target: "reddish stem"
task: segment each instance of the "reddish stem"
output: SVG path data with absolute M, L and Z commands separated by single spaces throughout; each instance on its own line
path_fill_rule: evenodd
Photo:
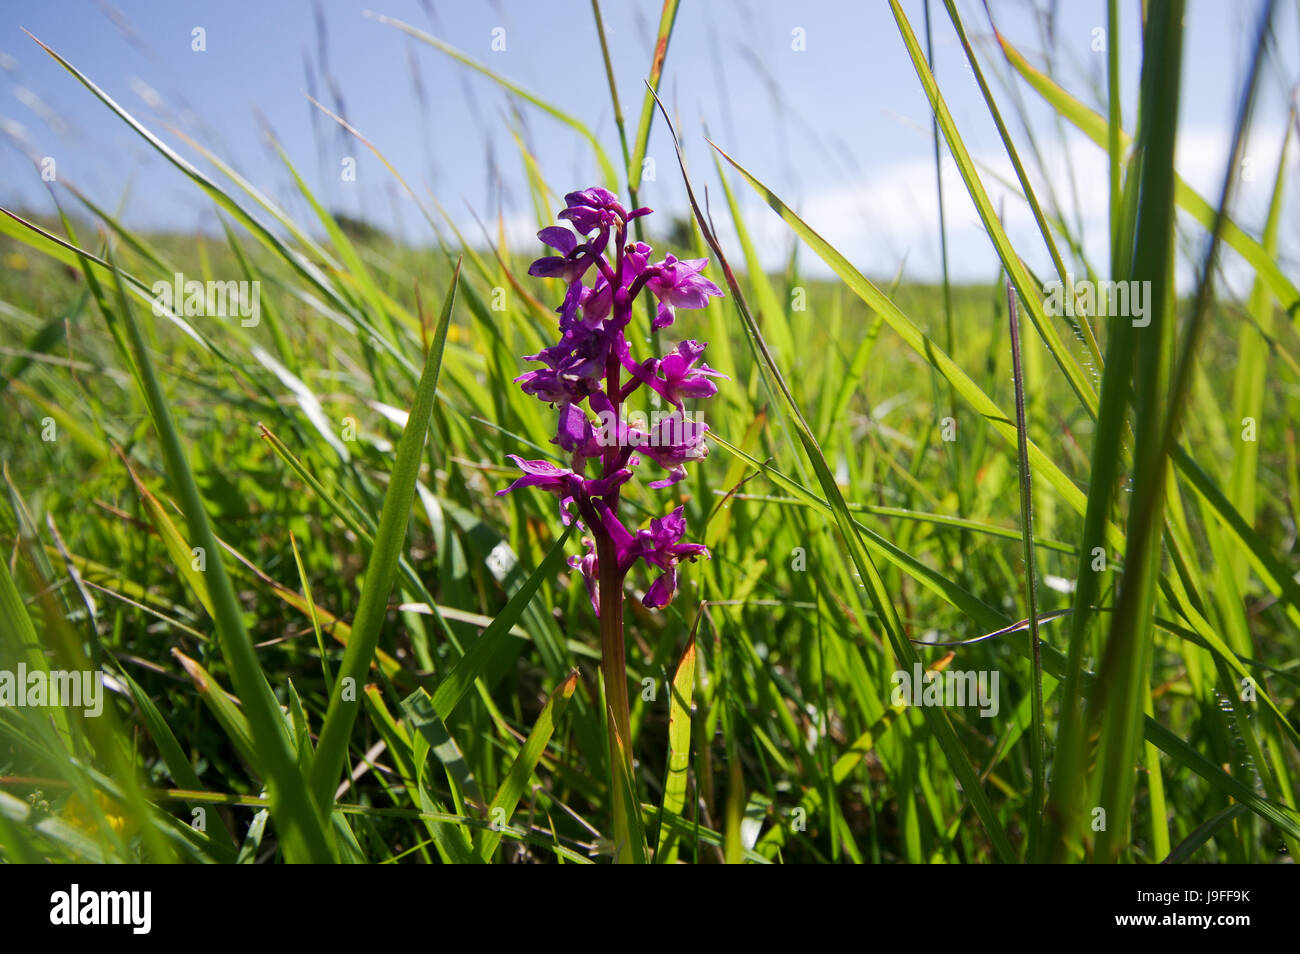
M 626 570 L 619 566 L 617 548 L 603 524 L 597 522 L 592 528 L 597 550 L 599 616 L 602 646 L 601 666 L 607 710 L 609 750 L 616 850 L 616 862 L 625 863 L 633 860 L 631 813 L 637 810 L 631 743 L 630 714 L 623 629 L 624 603 L 623 583 Z M 630 300 L 621 284 L 624 230 L 619 228 L 617 250 L 613 271 L 618 283 L 612 282 L 612 317 L 617 324 L 630 317 Z M 615 346 L 607 357 L 605 391 L 611 403 L 615 422 L 620 419 L 623 396 L 620 382 L 621 366 Z M 623 449 L 612 442 L 602 453 L 603 476 L 608 477 L 618 469 Z M 603 499 L 613 516 L 618 516 L 619 492 L 616 488 Z

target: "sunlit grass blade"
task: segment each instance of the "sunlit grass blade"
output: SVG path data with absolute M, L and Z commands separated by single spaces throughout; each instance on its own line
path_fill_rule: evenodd
M 575 131 L 591 146 L 607 185 L 612 188 L 616 187 L 618 180 L 614 167 L 597 139 L 588 127 L 575 118 L 562 111 L 434 36 L 400 20 L 368 11 L 367 15 L 384 24 L 395 27 L 410 36 L 427 44 L 463 64 L 477 71 Z
M 1013 416 L 1002 409 L 983 391 L 962 367 L 948 355 L 911 320 L 869 279 L 849 263 L 847 259 L 809 226 L 784 202 L 736 161 L 715 145 L 718 150 L 767 203 L 831 268 L 849 288 L 879 314 L 907 345 L 935 367 L 944 378 L 952 383 L 964 400 L 1013 446 L 1016 440 Z M 1031 440 L 1028 449 L 1033 470 L 1054 487 L 1065 502 L 1080 513 L 1085 509 L 1086 497 L 1049 455 Z M 1122 539 L 1116 531 L 1115 540 Z
M 1139 141 L 1141 191 L 1134 237 L 1133 280 L 1150 282 L 1151 323 L 1134 336 L 1133 383 L 1136 420 L 1134 427 L 1134 497 L 1129 519 L 1124 571 L 1099 670 L 1099 682 L 1088 707 L 1089 723 L 1102 729 L 1090 790 L 1106 821 L 1095 842 L 1095 860 L 1115 861 L 1128 844 L 1143 701 L 1151 651 L 1152 618 L 1156 599 L 1164 528 L 1167 458 L 1161 438 L 1170 406 L 1165 391 L 1171 379 L 1175 330 L 1175 293 L 1172 263 L 1174 211 L 1173 177 L 1182 48 L 1182 2 L 1173 2 L 1153 9 L 1145 36 L 1141 104 L 1144 125 Z
M 654 116 L 655 100 L 650 90 L 658 90 L 679 5 L 679 0 L 664 0 L 656 35 L 654 49 L 649 70 L 646 77 L 649 87 L 643 98 L 642 107 L 628 169 L 630 190 L 635 194 L 641 185 L 644 163 Z
M 340 667 L 321 730 L 311 781 L 314 798 L 323 809 L 329 807 L 346 757 L 348 744 L 359 706 L 359 695 L 376 649 L 405 538 L 438 381 L 459 275 L 459 265 L 446 295 L 433 342 L 429 350 L 393 466 L 351 634 Z
M 466 761 L 462 750 L 443 721 L 434 710 L 431 697 L 421 687 L 402 701 L 402 710 L 406 717 L 407 724 L 416 730 L 428 745 L 428 751 L 443 765 L 450 783 L 456 808 L 461 814 L 480 813 L 484 808 L 484 801 L 477 782 Z
M 679 661 L 671 683 L 671 692 L 668 739 L 668 754 L 661 815 L 681 815 L 685 807 L 690 761 L 691 720 L 696 667 L 695 631 L 693 630 Z M 678 841 L 672 828 L 660 822 L 655 863 L 670 864 L 677 859 Z
M 202 792 L 205 787 L 195 772 L 189 760 L 160 710 L 148 695 L 124 670 L 119 674 L 129 688 L 149 735 L 153 740 L 168 771 L 177 786 Z M 209 827 L 210 837 L 220 842 L 233 852 L 235 848 L 233 838 L 223 822 L 219 822 Z
M 772 357 L 761 332 L 749 311 L 742 291 L 694 195 L 672 124 L 665 110 L 664 117 L 672 135 L 687 192 L 698 224 L 722 268 L 738 311 L 763 360 L 761 366 L 772 382 L 772 390 L 783 399 L 800 440 L 831 508 L 839 533 L 862 580 L 899 664 L 909 671 L 918 659 L 902 628 L 901 622 L 872 559 L 857 531 L 842 494 L 823 453 Z M 945 713 L 923 706 L 923 715 L 956 775 L 961 780 L 963 791 L 987 832 L 999 861 L 1014 861 L 1014 852 Z
M 515 758 L 487 810 L 491 826 L 481 840 L 479 852 L 483 860 L 490 860 L 502 838 L 501 826 L 508 824 L 533 775 L 560 720 L 578 684 L 578 672 L 576 668 L 551 694 Z
M 149 412 L 160 442 L 170 478 L 176 490 L 189 530 L 190 541 L 196 543 L 205 557 L 205 572 L 221 646 L 253 728 L 258 765 L 266 773 L 272 796 L 273 815 L 289 856 L 323 863 L 333 857 L 320 821 L 308 794 L 304 779 L 299 775 L 279 707 L 244 625 L 243 617 L 185 451 L 175 427 L 167 401 L 153 367 L 152 359 L 133 315 L 120 276 L 115 272 L 117 309 L 133 353 Z
M 1005 232 L 980 178 L 977 170 L 926 62 L 924 54 L 897 0 L 889 1 L 904 41 L 958 169 L 985 228 L 1036 329 L 1082 405 L 1091 416 L 1096 414 L 1098 397 L 1092 384 L 1079 362 L 1069 350 L 1045 311 L 1043 290 L 1036 284 Z
M 206 175 L 168 146 L 92 81 L 52 49 L 33 36 L 33 40 L 175 167 L 183 173 L 218 205 L 297 271 L 332 298 L 344 304 L 322 273 L 309 259 L 292 249 L 273 232 L 251 215 Z
M 1027 445 L 1028 428 L 1025 405 L 1025 386 L 1021 357 L 1021 341 L 1015 292 L 1008 281 L 1007 290 L 1013 372 L 1016 400 L 1020 502 L 1023 539 L 1027 614 L 1032 663 L 1030 691 L 1032 700 L 1030 757 L 1032 776 L 1029 816 L 1028 860 L 1038 861 L 1041 844 L 1043 802 L 1045 791 L 1045 763 L 1047 757 L 1044 730 L 1043 673 L 1038 622 L 1037 572 L 1033 535 L 1033 521 L 1032 472 L 1029 465 Z
M 1108 148 L 1109 138 L 1108 120 L 1079 101 L 1042 72 L 1034 68 L 1016 48 L 999 32 L 996 37 L 1009 62 L 1044 99 L 1066 119 L 1103 149 Z M 1273 257 L 1268 254 L 1261 244 L 1228 218 L 1223 225 L 1223 241 L 1246 260 L 1281 303 L 1285 311 L 1294 319 L 1300 319 L 1300 290 L 1282 271 Z M 1217 213 L 1213 206 L 1197 193 L 1175 172 L 1176 200 L 1205 229 L 1213 228 Z M 1132 138 L 1125 133 L 1120 139 L 1125 150 L 1132 145 Z
M 1029 206 L 1040 234 L 1046 246 L 1059 279 L 1063 286 L 1070 280 L 1068 270 L 1031 182 L 1009 132 L 968 37 L 964 25 L 953 0 L 943 0 L 972 71 L 1014 170 L 1017 182 Z M 1100 369 L 1103 364 L 1097 340 L 1087 317 L 1076 310 L 1075 324 L 1088 349 L 1093 367 Z M 1112 166 L 1114 193 L 1118 195 L 1117 160 Z M 1065 289 L 1064 293 L 1074 295 L 1073 289 Z

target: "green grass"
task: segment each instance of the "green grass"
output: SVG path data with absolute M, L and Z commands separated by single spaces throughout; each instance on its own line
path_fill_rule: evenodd
M 1291 421 L 1300 413 L 1296 285 L 1277 253 L 1290 153 L 1274 157 L 1268 224 L 1255 235 L 1222 213 L 1234 188 L 1198 197 L 1172 170 L 1182 45 L 1181 3 L 1148 5 L 1137 115 L 1125 127 L 1114 95 L 1092 108 L 1005 40 L 987 50 L 946 1 L 955 28 L 1039 230 L 1040 248 L 1014 247 L 903 7 L 891 4 L 901 44 L 934 111 L 938 148 L 953 157 L 1002 267 L 982 285 L 928 285 L 865 276 L 765 183 L 765 157 L 738 155 L 680 126 L 687 186 L 739 240 L 721 244 L 699 205 L 677 255 L 710 255 L 709 273 L 728 293 L 656 337 L 708 340 L 710 364 L 731 377 L 705 409 L 714 452 L 672 490 L 713 559 L 684 568 L 681 593 L 662 613 L 630 599 L 626 628 L 636 801 L 649 862 L 1285 861 L 1300 849 L 1297 803 L 1300 471 Z M 564 565 L 578 545 L 545 494 L 493 495 L 514 477 L 505 455 L 551 456 L 552 414 L 511 382 L 554 333 L 555 287 L 526 275 L 536 250 L 465 240 L 434 198 L 409 190 L 442 239 L 436 249 L 411 248 L 333 216 L 294 169 L 310 157 L 280 153 L 315 220 L 299 222 L 196 143 L 168 145 L 66 61 L 72 91 L 99 99 L 213 201 L 221 236 L 137 233 L 75 191 L 55 188 L 61 217 L 0 216 L 1 472 L 0 669 L 103 669 L 112 683 L 100 719 L 76 710 L 0 707 L 0 858 L 11 861 L 606 862 L 615 852 L 609 752 L 599 677 L 600 634 L 580 577 Z M 1051 317 L 1029 259 L 1088 275 L 1058 187 L 1036 170 L 1039 139 L 1012 132 L 1025 95 L 1039 98 L 1109 153 L 1110 278 L 1152 281 L 1152 323 Z M 385 19 L 568 127 L 613 189 L 636 190 L 651 127 L 671 133 L 651 91 L 671 73 L 676 3 L 667 2 L 646 67 L 652 90 L 612 90 L 620 169 L 588 126 L 428 34 Z M 150 286 L 172 275 L 262 282 L 261 324 L 153 313 Z M 1000 711 L 894 704 L 891 677 L 916 665 L 999 674 Z M 1200 276 L 1233 254 L 1255 271 L 1251 294 L 1237 302 L 1206 281 L 1175 295 L 1174 256 L 1187 236 Z M 801 241 L 786 270 L 763 271 L 744 211 L 756 197 Z M 541 217 L 576 183 L 556 179 L 519 140 L 518 175 Z M 627 488 L 625 501 L 636 520 L 664 512 L 666 497 Z M 348 130 L 381 156 L 383 129 Z M 1248 130 L 1252 84 L 1242 89 L 1238 136 Z M 808 278 L 809 255 L 836 277 Z M 645 240 L 668 250 L 652 219 Z M 621 109 L 642 100 L 635 129 Z

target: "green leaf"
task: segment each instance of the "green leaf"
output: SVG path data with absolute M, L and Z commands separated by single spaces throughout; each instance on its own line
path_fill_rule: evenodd
M 661 815 L 681 815 L 686 803 L 686 795 L 690 762 L 691 718 L 696 667 L 696 646 L 694 630 L 679 661 L 671 686 L 668 738 L 668 754 Z M 661 817 L 655 863 L 671 864 L 677 859 L 678 840 L 674 829 L 664 824 Z
M 120 275 L 115 269 L 118 312 L 139 371 L 139 382 L 161 444 L 169 476 L 175 486 L 189 529 L 189 536 L 206 554 L 206 578 L 223 655 L 230 666 L 238 694 L 247 708 L 258 766 L 268 777 L 273 812 L 289 858 L 322 863 L 333 858 L 320 818 L 310 800 L 304 779 L 299 773 L 285 723 L 243 621 L 243 615 L 222 559 L 222 552 L 208 520 L 207 513 L 156 374 L 150 354 L 128 304 Z
M 488 808 L 488 817 L 492 827 L 484 834 L 478 853 L 485 860 L 490 860 L 503 835 L 497 821 L 498 817 L 510 820 L 547 747 L 556 725 L 562 717 L 578 683 L 578 670 L 574 669 L 566 679 L 552 692 L 508 771 L 506 776 Z
M 580 121 L 504 77 L 443 41 L 409 24 L 397 19 L 367 11 L 367 15 L 384 24 L 392 26 L 429 45 L 494 81 L 515 95 L 535 106 L 578 133 L 591 147 L 599 165 L 606 184 L 611 188 L 617 188 L 618 176 L 609 158 L 592 132 Z
M 740 315 L 762 358 L 761 366 L 772 383 L 772 391 L 784 401 L 798 437 L 822 487 L 840 535 L 861 578 L 900 665 L 909 670 L 918 657 L 902 629 L 901 622 L 883 581 L 860 535 L 829 465 L 772 356 L 755 321 L 750 313 L 739 285 L 695 198 L 675 133 L 665 111 L 665 121 L 669 125 L 690 202 L 701 230 L 718 258 Z M 999 861 L 1014 861 L 1014 852 L 994 812 L 946 714 L 931 707 L 922 707 L 923 715 L 990 838 Z M 735 856 L 733 841 L 729 836 L 729 856 Z
M 311 778 L 312 790 L 318 806 L 329 807 L 346 758 L 349 738 L 360 705 L 359 694 L 376 650 L 403 547 L 430 418 L 436 398 L 437 384 L 459 277 L 459 262 L 445 299 L 436 330 L 397 451 L 358 604 L 356 616 L 321 729 Z
M 565 545 L 575 526 L 570 524 L 556 541 L 540 564 L 514 594 L 492 622 L 472 644 L 450 673 L 446 675 L 438 685 L 432 697 L 435 711 L 440 718 L 446 719 L 510 637 L 511 631 L 543 582 L 554 577 L 564 560 Z
M 402 708 L 410 725 L 423 736 L 434 756 L 442 763 L 450 779 L 458 789 L 461 797 L 470 801 L 481 809 L 484 801 L 477 782 L 465 759 L 461 749 L 449 732 L 442 718 L 434 711 L 432 698 L 421 688 L 416 690 L 402 702 Z

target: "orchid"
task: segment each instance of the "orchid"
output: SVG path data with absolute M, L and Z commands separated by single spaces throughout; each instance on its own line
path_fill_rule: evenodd
M 648 484 L 658 490 L 686 478 L 685 464 L 706 458 L 705 426 L 684 413 L 686 399 L 712 397 L 718 389 L 710 378 L 726 377 L 703 363 L 704 343 L 686 340 L 662 358 L 634 362 L 625 331 L 632 317 L 634 300 L 645 290 L 658 301 L 652 328 L 663 329 L 673 323 L 676 309 L 698 309 L 723 292 L 701 274 L 708 259 L 679 260 L 671 254 L 651 265 L 652 248 L 644 242 L 627 243 L 627 223 L 651 210 L 626 211 L 612 192 L 595 187 L 570 193 L 558 218 L 570 223 L 574 231 L 558 225 L 541 229 L 538 240 L 559 254 L 540 257 L 528 269 L 532 276 L 564 279 L 568 287 L 558 311 L 561 336 L 555 344 L 528 358 L 546 365 L 515 378 L 525 392 L 558 407 L 559 418 L 554 443 L 568 455 L 572 468 L 564 469 L 544 461 L 527 461 L 511 456 L 525 474 L 499 493 L 534 486 L 558 495 L 565 520 L 575 519 L 591 534 L 597 559 L 584 558 L 581 564 L 590 586 L 601 549 L 608 550 L 619 588 L 639 557 L 665 571 L 642 602 L 661 609 L 675 593 L 675 565 L 655 549 L 618 550 L 618 538 L 631 535 L 618 521 L 619 490 L 644 458 L 664 468 L 667 475 Z M 620 409 L 643 384 L 677 410 L 647 430 L 627 426 L 619 418 Z M 686 560 L 709 555 L 704 546 L 694 545 L 678 551 Z M 681 507 L 665 518 L 682 535 L 686 529 Z M 593 479 L 582 477 L 588 461 L 600 459 L 601 475 Z M 598 429 L 583 408 L 583 403 L 603 421 Z M 620 380 L 623 367 L 632 375 L 625 384 Z M 614 249 L 613 262 L 604 250 Z M 602 605 L 593 593 L 593 607 Z
M 557 496 L 563 522 L 580 527 L 585 554 L 571 557 L 568 565 L 581 574 L 602 631 L 602 671 L 610 717 L 610 763 L 630 769 L 630 726 L 623 633 L 624 580 L 639 562 L 655 575 L 640 601 L 649 609 L 664 609 L 678 592 L 678 564 L 710 556 L 704 544 L 682 542 L 688 528 L 682 506 L 631 531 L 619 517 L 621 489 L 645 461 L 663 468 L 667 474 L 647 483 L 652 490 L 670 487 L 687 477 L 686 465 L 707 457 L 706 426 L 685 413 L 685 401 L 712 397 L 718 389 L 711 379 L 726 377 L 703 363 L 704 342 L 684 341 L 662 358 L 634 359 L 627 333 L 638 297 L 645 291 L 654 298 L 651 328 L 656 331 L 672 326 L 678 309 L 701 309 L 722 290 L 701 275 L 708 259 L 679 260 L 671 254 L 652 264 L 652 248 L 642 241 L 628 242 L 628 222 L 651 212 L 643 207 L 628 212 L 612 192 L 596 187 L 566 194 L 566 206 L 557 216 L 572 227 L 550 226 L 537 233 L 540 241 L 555 253 L 532 262 L 529 275 L 564 280 L 567 289 L 557 310 L 560 340 L 527 359 L 544 365 L 515 378 L 523 391 L 557 408 L 556 444 L 568 466 L 510 455 L 523 474 L 498 495 L 533 486 Z M 622 416 L 623 409 L 642 386 L 672 407 L 672 412 L 647 426 L 631 426 Z M 617 796 L 614 828 L 625 837 L 630 806 Z

